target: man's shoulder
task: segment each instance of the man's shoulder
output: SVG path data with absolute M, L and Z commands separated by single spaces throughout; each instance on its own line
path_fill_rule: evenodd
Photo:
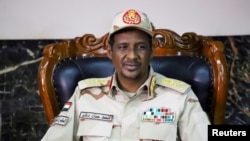
M 79 89 L 82 89 L 80 90 L 92 87 L 96 87 L 107 86 L 111 83 L 112 77 L 113 76 L 108 76 L 110 77 L 98 78 L 90 78 L 82 80 L 79 81 L 78 84 Z
M 154 77 L 156 78 L 156 82 L 158 85 L 172 89 L 181 93 L 185 93 L 189 91 L 191 88 L 191 86 L 187 83 L 183 81 L 176 79 L 167 77 L 163 75 L 159 74 L 158 74 Z

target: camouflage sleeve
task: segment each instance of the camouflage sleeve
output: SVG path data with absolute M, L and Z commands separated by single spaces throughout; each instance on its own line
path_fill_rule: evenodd
M 207 135 L 208 125 L 211 124 L 208 117 L 207 113 L 203 111 L 203 110 L 199 102 L 197 97 L 192 90 L 191 90 L 187 92 L 185 102 L 183 109 L 183 112 L 181 116 L 178 124 L 179 132 L 180 137 L 182 141 L 207 141 L 208 139 Z
M 54 120 L 47 131 L 43 137 L 41 141 L 61 141 L 65 140 L 70 141 L 74 141 L 79 140 L 79 139 L 76 134 L 77 133 L 78 123 L 78 118 L 76 105 L 79 98 L 79 88 L 77 87 L 71 98 L 67 101 L 59 114 Z

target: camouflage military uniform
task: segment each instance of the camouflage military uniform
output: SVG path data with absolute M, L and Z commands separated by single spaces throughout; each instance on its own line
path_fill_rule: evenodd
M 53 123 L 43 138 L 42 141 L 52 141 L 56 140 L 61 141 L 65 141 L 80 140 L 80 136 L 85 141 L 170 141 L 176 141 L 177 137 L 185 141 L 207 141 L 207 125 L 210 124 L 209 120 L 206 114 L 202 109 L 195 94 L 194 94 L 189 85 L 183 82 L 165 77 L 155 72 L 151 68 L 149 77 L 146 81 L 138 90 L 135 94 L 131 95 L 131 94 L 120 89 L 117 85 L 116 77 L 115 75 L 105 78 L 93 78 L 80 81 L 73 95 L 65 105 L 61 112 L 55 119 Z

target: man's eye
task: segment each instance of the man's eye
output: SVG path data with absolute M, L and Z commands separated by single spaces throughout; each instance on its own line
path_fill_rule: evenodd
M 141 45 L 137 46 L 137 49 L 144 50 L 146 47 L 144 45 Z
M 119 46 L 120 51 L 121 50 L 123 50 L 127 49 L 127 46 L 121 45 L 123 46 Z

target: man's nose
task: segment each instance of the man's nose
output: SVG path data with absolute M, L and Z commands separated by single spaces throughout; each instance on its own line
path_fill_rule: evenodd
M 137 57 L 137 53 L 133 48 L 131 49 L 132 48 L 128 49 L 127 53 L 127 57 L 131 59 L 133 59 Z

